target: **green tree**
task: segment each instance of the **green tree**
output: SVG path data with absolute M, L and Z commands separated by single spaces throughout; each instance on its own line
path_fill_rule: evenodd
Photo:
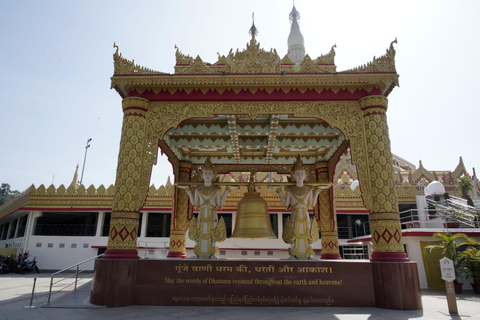
M 10 185 L 7 183 L 2 183 L 0 189 L 0 206 L 4 204 L 9 201 L 17 195 L 19 194 L 19 191 L 10 189 Z
M 457 184 L 458 188 L 463 196 L 465 197 L 469 195 L 467 194 L 473 189 L 472 182 L 471 184 L 472 180 L 467 176 L 462 176 L 461 178 L 457 180 Z
M 441 243 L 429 245 L 424 248 L 425 253 L 429 254 L 433 251 L 440 251 L 443 256 L 453 260 L 455 272 L 457 279 L 461 268 L 459 261 L 460 260 L 457 251 L 459 248 L 468 245 L 476 245 L 477 243 L 474 239 L 469 237 L 462 233 L 453 234 L 453 235 L 449 232 L 445 232 L 441 233 L 436 233 L 432 236 L 441 239 Z

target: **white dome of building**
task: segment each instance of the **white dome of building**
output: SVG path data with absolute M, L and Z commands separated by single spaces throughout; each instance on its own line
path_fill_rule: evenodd
M 445 188 L 441 182 L 437 181 L 432 181 L 424 190 L 425 195 L 443 195 L 445 192 Z

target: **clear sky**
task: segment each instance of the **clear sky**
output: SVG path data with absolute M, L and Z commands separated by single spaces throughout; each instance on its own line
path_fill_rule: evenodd
M 0 83 L 1 104 L 0 123 L 2 134 L 0 141 L 0 182 L 9 183 L 13 189 L 23 191 L 32 184 L 49 186 L 53 182 L 56 187 L 70 184 L 77 164 L 82 168 L 87 138 L 93 138 L 88 152 L 83 181 L 85 185 L 114 185 L 122 121 L 121 98 L 110 86 L 110 78 L 113 74 L 114 40 L 124 56 L 147 68 L 173 73 L 175 61 L 175 44 L 186 54 L 214 64 L 218 53 L 226 55 L 230 49 L 243 49 L 250 38 L 251 14 L 255 11 L 255 24 L 259 31 L 257 39 L 265 50 L 275 48 L 282 58 L 287 52 L 287 39 L 290 27 L 288 15 L 292 8 L 291 0 L 195 1 L 188 0 L 172 1 L 13 1 L 3 0 L 0 7 L 0 60 L 2 64 Z M 461 155 L 469 174 L 474 166 L 480 171 L 479 148 L 479 102 L 480 68 L 478 35 L 480 30 L 480 1 L 318 1 L 297 0 L 295 4 L 301 15 L 300 28 L 305 40 L 306 52 L 313 58 L 329 52 L 332 45 L 336 44 L 336 63 L 338 72 L 361 65 L 383 54 L 397 36 L 396 65 L 400 78 L 400 87 L 394 89 L 389 98 L 388 120 L 393 153 L 417 165 L 420 159 L 427 170 L 455 170 Z M 171 166 L 162 156 L 154 168 L 151 182 L 157 186 L 164 184 L 171 173 Z

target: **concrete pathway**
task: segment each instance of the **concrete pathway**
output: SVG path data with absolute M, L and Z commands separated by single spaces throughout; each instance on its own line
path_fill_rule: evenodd
M 366 319 L 370 320 L 381 319 L 430 319 L 434 320 L 449 319 L 480 319 L 480 295 L 476 295 L 471 291 L 466 291 L 462 294 L 457 296 L 459 315 L 449 315 L 445 294 L 443 290 L 422 290 L 423 310 L 403 311 L 374 308 L 337 308 L 333 307 L 315 308 L 267 307 L 177 307 L 135 306 L 119 308 L 107 308 L 94 306 L 89 303 L 90 281 L 86 280 L 81 281 L 76 292 L 70 286 L 65 293 L 57 293 L 52 296 L 50 305 L 46 305 L 50 281 L 50 274 L 41 273 L 24 275 L 14 274 L 0 275 L 0 320 L 43 319 L 67 320 L 122 319 L 193 319 L 197 320 L 206 319 L 253 319 L 272 320 L 295 319 L 301 320 L 316 319 Z M 30 304 L 33 280 L 37 276 L 35 295 L 33 299 L 33 308 L 24 308 Z

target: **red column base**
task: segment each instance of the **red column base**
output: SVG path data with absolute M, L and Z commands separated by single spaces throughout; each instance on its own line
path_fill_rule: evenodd
M 132 250 L 112 249 L 107 249 L 102 257 L 102 259 L 139 259 L 138 253 L 137 250 Z
M 186 253 L 187 252 L 170 252 L 167 254 L 167 258 L 186 258 L 188 257 Z
M 335 260 L 342 259 L 340 254 L 323 254 L 322 252 L 320 259 L 324 259 Z
M 375 262 L 409 262 L 410 260 L 407 256 L 405 252 L 373 252 L 370 261 Z

